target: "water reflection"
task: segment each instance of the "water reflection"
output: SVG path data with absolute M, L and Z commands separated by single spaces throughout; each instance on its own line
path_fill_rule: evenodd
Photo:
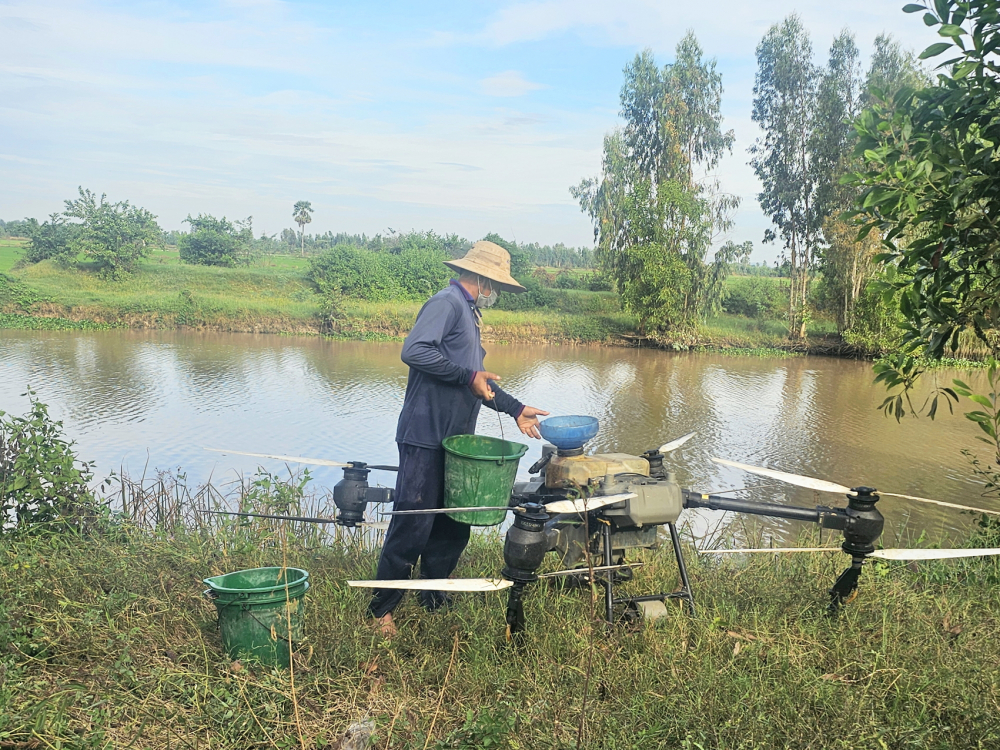
M 205 447 L 376 462 L 396 462 L 394 433 L 408 372 L 399 359 L 400 344 L 353 343 L 273 336 L 126 332 L 84 333 L 2 331 L 0 335 L 0 409 L 17 414 L 26 411 L 25 387 L 33 387 L 102 475 L 123 466 L 133 473 L 183 466 L 191 482 L 255 471 L 256 459 L 207 453 Z M 840 499 L 789 488 L 712 463 L 713 455 L 825 478 L 851 486 L 865 484 L 972 505 L 983 503 L 958 450 L 976 445 L 974 426 L 959 415 L 942 414 L 937 421 L 907 419 L 899 426 L 875 409 L 884 394 L 872 385 L 869 364 L 825 358 L 757 359 L 620 349 L 543 346 L 491 346 L 487 365 L 503 375 L 503 386 L 521 400 L 559 414 L 591 414 L 601 419 L 602 429 L 591 448 L 638 453 L 690 431 L 698 436 L 674 454 L 674 466 L 682 483 L 705 490 L 739 487 L 762 488 L 752 497 L 804 505 L 837 504 Z M 926 528 L 932 537 L 967 524 L 969 518 L 888 498 L 881 503 L 891 526 L 910 518 L 911 528 Z M 501 436 L 495 413 L 483 409 L 479 432 Z M 339 479 L 339 470 L 318 467 L 312 471 L 318 483 L 329 487 Z M 936 373 L 921 386 L 928 392 L 937 382 L 949 383 L 952 373 Z M 539 456 L 541 444 L 532 440 L 521 473 Z M 506 438 L 516 434 L 513 422 L 507 418 L 501 425 Z M 280 463 L 264 462 L 271 471 L 281 469 Z M 390 483 L 392 474 L 372 477 Z

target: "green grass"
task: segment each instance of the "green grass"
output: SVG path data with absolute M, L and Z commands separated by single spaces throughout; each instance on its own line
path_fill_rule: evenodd
M 326 545 L 283 538 L 269 522 L 236 523 L 225 521 L 190 531 L 96 533 L 86 538 L 53 534 L 0 541 L 0 737 L 4 747 L 167 748 L 330 747 L 350 723 L 370 718 L 376 726 L 372 747 L 406 750 L 457 748 L 566 749 L 575 747 L 581 714 L 586 717 L 583 747 L 601 750 L 636 748 L 780 748 L 956 750 L 1000 747 L 1000 658 L 994 645 L 1000 608 L 999 568 L 987 560 L 871 566 L 862 579 L 861 595 L 837 618 L 825 617 L 825 590 L 846 563 L 843 555 L 810 555 L 719 561 L 687 552 L 699 613 L 693 617 L 673 607 L 665 619 L 639 627 L 607 626 L 592 614 L 588 592 L 534 583 L 526 599 L 528 630 L 519 644 L 504 641 L 504 595 L 462 596 L 443 614 L 427 615 L 408 598 L 397 612 L 401 635 L 388 643 L 377 636 L 364 617 L 368 593 L 345 586 L 345 579 L 372 577 L 378 549 L 350 544 L 347 534 Z M 308 569 L 312 585 L 306 597 L 306 634 L 293 674 L 230 661 L 222 650 L 214 609 L 201 595 L 204 577 L 250 567 L 285 564 Z M 673 589 L 678 580 L 668 547 L 649 553 L 627 590 L 636 594 Z M 502 563 L 500 541 L 475 535 L 457 574 L 496 576 Z
M 137 274 L 121 282 L 108 281 L 91 272 L 46 262 L 11 270 L 19 254 L 17 240 L 0 244 L 0 273 L 5 268 L 19 291 L 14 296 L 0 289 L 0 327 L 69 327 L 80 325 L 170 329 L 181 327 L 220 331 L 319 334 L 321 301 L 306 277 L 309 259 L 294 255 L 268 256 L 251 268 L 218 268 L 183 264 L 174 247 L 154 251 Z M 615 343 L 636 335 L 636 320 L 621 312 L 614 293 L 561 289 L 556 308 L 521 311 L 489 310 L 484 314 L 484 338 L 498 342 L 567 343 Z M 789 349 L 786 326 L 781 320 L 760 321 L 724 314 L 711 318 L 695 332 L 662 336 L 662 346 L 685 350 L 693 348 L 735 350 Z M 331 332 L 334 337 L 363 340 L 400 340 L 407 334 L 420 307 L 420 302 L 370 303 L 358 300 L 346 300 Z M 813 321 L 807 333 L 812 340 L 836 333 L 831 321 Z M 48 317 L 62 322 L 39 323 Z
M 22 249 L 26 241 L 22 239 L 8 238 L 0 238 L 0 274 L 9 271 L 13 266 L 23 255 Z

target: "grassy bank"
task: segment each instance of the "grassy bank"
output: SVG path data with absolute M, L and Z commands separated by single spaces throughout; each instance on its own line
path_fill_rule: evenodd
M 583 748 L 847 748 L 980 749 L 1000 747 L 1000 659 L 994 645 L 1000 612 L 997 566 L 981 560 L 877 566 L 863 577 L 862 593 L 838 619 L 824 617 L 825 590 L 845 563 L 843 554 L 717 562 L 688 553 L 699 610 L 695 618 L 673 609 L 667 618 L 641 627 L 608 627 L 592 616 L 587 592 L 535 584 L 527 600 L 528 632 L 518 647 L 503 641 L 503 595 L 462 596 L 445 614 L 424 614 L 409 597 L 398 612 L 402 635 L 388 643 L 376 635 L 363 617 L 367 594 L 345 586 L 344 580 L 372 576 L 378 552 L 372 545 L 282 539 L 270 522 L 205 524 L 198 532 L 120 533 L 82 538 L 46 534 L 0 543 L 0 748 L 163 748 L 332 747 L 351 722 L 374 721 L 373 748 L 575 748 L 582 714 L 585 718 Z M 231 662 L 221 648 L 213 607 L 201 597 L 204 576 L 282 562 L 310 571 L 306 631 L 294 674 Z M 673 589 L 678 579 L 666 548 L 649 554 L 628 590 L 638 593 Z M 496 576 L 503 558 L 496 536 L 476 537 L 457 574 Z
M 259 266 L 237 269 L 182 265 L 175 250 L 157 251 L 143 263 L 140 273 L 122 282 L 107 281 L 86 270 L 64 268 L 49 262 L 16 268 L 21 240 L 3 240 L 0 248 L 0 328 L 79 328 L 184 329 L 231 332 L 317 334 L 323 331 L 344 339 L 401 340 L 409 330 L 421 305 L 417 302 L 372 303 L 345 299 L 330 328 L 321 324 L 321 301 L 306 277 L 307 259 L 296 256 L 268 256 Z M 483 337 L 493 342 L 589 343 L 662 346 L 674 349 L 795 349 L 786 340 L 786 329 L 781 321 L 759 321 L 733 315 L 721 315 L 711 319 L 696 333 L 670 336 L 654 341 L 637 336 L 635 320 L 620 311 L 614 293 L 560 290 L 557 307 L 522 311 L 489 310 L 484 314 Z M 820 321 L 809 330 L 810 337 L 827 337 L 833 329 Z

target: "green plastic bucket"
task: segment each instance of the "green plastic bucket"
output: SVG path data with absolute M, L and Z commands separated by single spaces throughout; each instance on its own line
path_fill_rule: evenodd
M 288 667 L 290 659 L 290 646 L 303 638 L 303 597 L 309 587 L 307 571 L 294 568 L 266 567 L 243 570 L 205 579 L 209 589 L 204 592 L 217 608 L 219 629 L 224 647 L 232 659 L 251 657 L 266 665 Z
M 445 458 L 444 507 L 449 508 L 484 506 L 495 506 L 503 510 L 448 514 L 455 520 L 474 526 L 492 526 L 504 522 L 520 458 L 527 452 L 527 445 L 480 435 L 456 435 L 444 439 Z

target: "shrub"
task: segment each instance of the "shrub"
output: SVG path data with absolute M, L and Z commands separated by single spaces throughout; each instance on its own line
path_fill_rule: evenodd
M 199 214 L 197 218 L 192 219 L 189 214 L 185 221 L 191 228 L 191 232 L 180 236 L 177 243 L 181 260 L 193 264 L 230 267 L 240 264 L 250 264 L 253 240 L 252 227 L 252 216 L 243 221 L 230 222 L 224 217 L 218 219 L 210 215 Z
M 537 279 L 530 275 L 525 277 L 522 283 L 526 290 L 521 293 L 514 293 L 508 292 L 502 293 L 496 305 L 496 309 L 515 311 L 554 307 L 561 298 L 565 297 L 565 292 L 557 291 L 543 287 Z
M 62 423 L 51 419 L 46 406 L 29 391 L 31 409 L 26 417 L 13 417 L 0 410 L 0 532 L 45 529 L 58 525 L 75 527 L 97 507 L 88 485 L 92 478 L 91 464 L 78 461 L 71 444 L 62 437 Z
M 443 263 L 446 257 L 442 251 L 424 246 L 400 247 L 387 251 L 371 251 L 348 245 L 338 245 L 310 260 L 309 278 L 323 294 L 336 293 L 344 296 L 374 301 L 405 300 L 423 300 L 445 287 L 453 274 Z
M 40 262 L 44 260 L 52 260 L 67 264 L 76 255 L 72 248 L 72 243 L 80 231 L 78 225 L 67 224 L 64 217 L 58 214 L 52 214 L 49 221 L 40 224 L 34 219 L 30 219 L 25 222 L 25 231 L 29 239 L 29 243 L 25 249 L 24 261 L 31 264 Z
M 752 318 L 771 318 L 780 317 L 784 312 L 787 305 L 787 290 L 779 283 L 769 277 L 753 276 L 732 278 L 726 286 L 723 295 L 722 305 L 725 312 Z

